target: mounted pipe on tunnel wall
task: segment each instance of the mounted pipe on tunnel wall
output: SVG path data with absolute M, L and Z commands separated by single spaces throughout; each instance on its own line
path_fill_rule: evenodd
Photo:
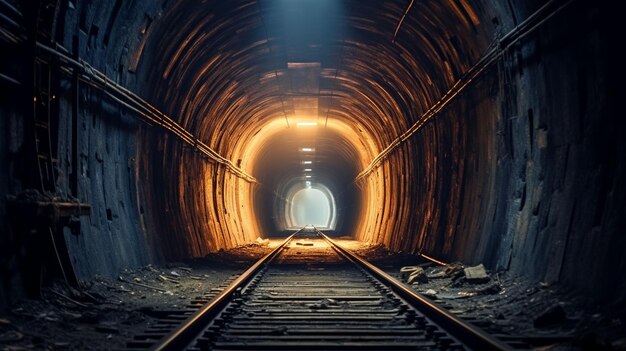
M 483 55 L 483 57 L 463 74 L 461 78 L 455 82 L 449 90 L 437 101 L 408 129 L 399 136 L 373 159 L 368 166 L 355 177 L 356 182 L 367 176 L 391 154 L 395 150 L 420 130 L 428 122 L 439 115 L 454 99 L 462 93 L 477 79 L 495 62 L 500 58 L 514 45 L 538 28 L 548 20 L 571 4 L 575 0 L 569 0 L 555 9 L 551 9 L 563 0 L 551 0 L 535 12 L 503 37 L 496 42 L 492 44 L 493 48 Z
M 125 107 L 135 112 L 149 123 L 158 125 L 212 160 L 223 165 L 234 174 L 243 179 L 252 183 L 257 183 L 256 178 L 241 169 L 207 145 L 201 141 L 174 120 L 132 92 L 124 88 L 90 65 L 82 60 L 75 60 L 68 56 L 65 52 L 60 51 L 61 46 L 57 43 L 57 48 L 53 48 L 37 42 L 37 48 L 55 55 L 59 58 L 67 62 L 71 66 L 64 69 L 81 69 L 82 79 L 94 87 L 102 90 L 111 98 Z

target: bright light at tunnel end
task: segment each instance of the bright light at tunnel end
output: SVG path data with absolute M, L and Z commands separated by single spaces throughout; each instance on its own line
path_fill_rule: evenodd
M 287 228 L 294 229 L 298 229 L 309 224 L 321 229 L 334 229 L 336 222 L 336 206 L 333 195 L 324 185 L 314 188 L 310 186 L 310 182 L 307 181 L 304 188 L 296 186 L 289 192 L 285 214 L 286 218 Z
M 297 122 L 296 125 L 299 126 L 307 127 L 308 126 L 316 126 L 319 124 L 316 122 Z

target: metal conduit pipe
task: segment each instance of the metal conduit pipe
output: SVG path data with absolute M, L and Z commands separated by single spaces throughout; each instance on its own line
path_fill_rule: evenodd
M 258 183 L 255 177 L 249 174 L 213 149 L 201 141 L 170 117 L 131 91 L 113 81 L 103 73 L 99 71 L 82 59 L 73 59 L 67 50 L 56 42 L 54 47 L 49 46 L 37 41 L 36 48 L 52 55 L 68 65 L 60 69 L 68 74 L 72 74 L 79 69 L 79 79 L 93 87 L 102 91 L 111 99 L 122 106 L 134 112 L 143 120 L 149 124 L 155 124 L 168 131 L 187 144 L 210 159 L 224 166 L 235 175 L 251 183 Z M 24 35 L 10 31 L 2 30 L 0 32 L 6 40 L 13 41 L 17 40 L 22 41 L 26 40 Z M 2 19 L 21 30 L 19 24 L 0 13 Z M 20 83 L 4 75 L 0 75 L 1 78 L 15 84 Z M 17 15 L 22 17 L 18 11 Z
M 510 48 L 538 28 L 549 19 L 571 4 L 575 0 L 569 0 L 560 5 L 559 4 L 563 0 L 551 0 L 531 15 L 502 38 L 491 44 L 492 49 L 482 56 L 482 58 L 463 74 L 442 97 L 429 108 L 414 124 L 380 152 L 370 163 L 366 168 L 355 177 L 355 181 L 362 179 L 368 175 L 395 150 L 407 140 L 417 133 L 427 122 L 438 116 L 441 111 L 458 96 L 473 82 L 477 79 L 498 59 Z
M 37 48 L 54 55 L 59 59 L 70 65 L 69 69 L 79 69 L 83 80 L 95 87 L 100 89 L 117 102 L 128 108 L 138 113 L 142 118 L 150 123 L 156 124 L 175 135 L 184 142 L 216 162 L 225 166 L 233 173 L 249 182 L 256 183 L 256 178 L 247 173 L 204 143 L 196 138 L 193 134 L 186 130 L 174 120 L 132 92 L 115 82 L 83 60 L 76 60 L 70 57 L 66 50 L 57 44 L 55 48 L 37 42 Z

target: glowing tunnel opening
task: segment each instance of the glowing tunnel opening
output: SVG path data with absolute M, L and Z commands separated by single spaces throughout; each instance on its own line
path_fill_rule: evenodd
M 291 229 L 300 228 L 307 225 L 312 225 L 320 229 L 335 229 L 336 215 L 335 202 L 331 192 L 325 186 L 311 186 L 307 184 L 305 187 L 300 187 L 289 192 L 290 196 L 287 199 L 286 214 L 286 222 Z

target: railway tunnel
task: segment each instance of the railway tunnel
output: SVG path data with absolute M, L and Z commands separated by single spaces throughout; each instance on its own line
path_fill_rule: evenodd
M 41 284 L 62 276 L 76 286 L 97 276 L 117 276 L 123 269 L 195 258 L 253 243 L 258 238 L 283 238 L 297 228 L 311 223 L 332 237 L 348 237 L 363 243 L 384 245 L 390 252 L 421 253 L 448 262 L 459 261 L 563 287 L 590 301 L 624 301 L 626 176 L 624 122 L 619 104 L 624 92 L 620 52 L 620 17 L 617 5 L 584 1 L 403 0 L 399 1 L 263 0 L 211 1 L 1 1 L 0 40 L 2 44 L 0 146 L 1 306 L 6 309 L 23 294 L 36 294 Z

